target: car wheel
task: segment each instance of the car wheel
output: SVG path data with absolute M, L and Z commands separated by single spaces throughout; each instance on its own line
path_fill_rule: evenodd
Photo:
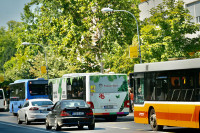
M 22 124 L 22 122 L 19 117 L 19 114 L 17 117 L 17 122 L 18 124 Z
M 56 131 L 60 131 L 61 130 L 61 126 L 59 126 L 57 121 L 56 119 L 55 125 L 55 129 Z
M 83 125 L 80 125 L 79 124 L 78 129 L 83 129 Z
M 93 125 L 88 125 L 89 130 L 94 130 L 95 128 L 95 124 L 91 124 Z
M 52 126 L 49 126 L 49 123 L 47 119 L 46 120 L 46 130 L 51 130 L 52 128 Z
M 149 122 L 153 131 L 162 131 L 163 130 L 163 126 L 161 125 L 157 125 L 157 123 L 156 114 L 154 109 L 151 109 L 150 111 L 149 118 Z
M 29 125 L 31 123 L 28 121 L 28 117 L 26 116 L 25 116 L 25 121 L 26 125 Z

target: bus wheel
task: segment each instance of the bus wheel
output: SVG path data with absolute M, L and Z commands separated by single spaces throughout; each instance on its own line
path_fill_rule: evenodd
M 153 131 L 162 131 L 163 130 L 163 126 L 161 125 L 157 125 L 156 114 L 154 109 L 151 109 L 150 111 L 149 118 L 149 122 Z

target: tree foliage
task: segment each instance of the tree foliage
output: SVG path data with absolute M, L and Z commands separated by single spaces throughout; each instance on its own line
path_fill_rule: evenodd
M 22 17 L 23 25 L 19 28 L 24 30 L 18 34 L 17 33 L 18 42 L 15 43 L 15 56 L 8 60 L 5 65 L 7 76 L 10 79 L 27 78 L 46 77 L 46 74 L 41 74 L 40 70 L 41 66 L 45 65 L 44 51 L 46 51 L 50 79 L 51 78 L 59 77 L 66 73 L 85 72 L 100 72 L 100 62 L 103 62 L 104 68 L 111 71 L 127 73 L 131 71 L 129 64 L 134 64 L 134 60 L 129 58 L 128 46 L 132 44 L 132 39 L 136 32 L 136 24 L 134 19 L 129 14 L 121 12 L 110 13 L 102 14 L 101 9 L 105 7 L 109 7 L 115 9 L 127 10 L 133 13 L 137 18 L 139 10 L 136 5 L 139 1 L 131 0 L 111 1 L 109 2 L 105 0 L 100 1 L 94 0 L 81 0 L 77 1 L 73 0 L 32 0 L 31 2 L 25 5 Z M 18 25 L 12 22 L 8 22 L 9 30 L 13 32 Z M 43 46 L 41 47 L 37 45 L 22 46 L 21 42 L 27 42 L 40 44 Z M 38 5 L 33 11 L 32 6 Z M 121 67 L 120 65 L 126 66 L 126 68 Z
M 197 33 L 195 32 L 199 30 L 199 27 L 190 21 L 192 17 L 189 13 L 189 11 L 185 8 L 184 7 L 184 2 L 180 1 L 175 2 L 175 0 L 164 0 L 163 3 L 159 4 L 157 7 L 153 8 L 150 12 L 152 16 L 150 18 L 146 19 L 142 28 L 141 29 L 141 36 L 143 44 L 142 49 L 142 56 L 146 63 L 147 62 L 164 61 L 169 59 L 170 58 L 175 58 L 184 57 L 189 58 L 188 53 L 194 51 L 200 50 L 199 39 L 200 38 L 189 38 L 185 35 L 190 34 L 192 34 Z
M 138 0 L 121 0 L 119 1 L 95 0 L 33 0 L 25 6 L 22 15 L 22 22 L 8 21 L 8 29 L 0 27 L 0 56 L 2 64 L 0 67 L 1 73 L 5 72 L 6 80 L 14 80 L 22 78 L 33 78 L 42 77 L 47 78 L 47 74 L 41 74 L 41 66 L 46 66 L 45 53 L 46 53 L 49 78 L 55 78 L 60 77 L 64 74 L 69 73 L 99 72 L 101 68 L 100 64 L 103 63 L 106 72 L 127 73 L 133 72 L 133 67 L 135 63 L 139 63 L 139 58 L 133 59 L 129 58 L 129 45 L 138 45 L 136 23 L 134 19 L 130 14 L 123 12 L 102 13 L 101 8 L 108 7 L 118 10 L 126 10 L 134 14 L 139 21 Z M 190 34 L 194 33 L 198 30 L 197 26 L 190 22 L 191 18 L 187 9 L 183 8 L 183 2 L 171 0 L 165 0 L 162 4 L 151 10 L 151 17 L 145 20 L 140 26 L 142 46 L 142 56 L 143 62 L 165 61 L 169 58 L 180 57 L 186 57 L 190 59 L 189 52 L 195 52 L 199 50 L 199 38 L 187 38 L 185 34 Z M 23 46 L 22 42 L 36 43 L 34 44 Z M 196 53 L 195 57 L 199 57 L 199 53 Z

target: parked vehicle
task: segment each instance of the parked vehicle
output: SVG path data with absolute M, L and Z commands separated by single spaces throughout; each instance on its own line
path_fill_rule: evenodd
M 0 110 L 5 110 L 6 102 L 4 93 L 3 89 L 0 89 Z
M 46 121 L 46 129 L 49 130 L 53 127 L 55 127 L 56 132 L 57 131 L 61 130 L 61 127 L 66 126 L 70 127 L 71 126 L 78 126 L 79 129 L 83 129 L 84 126 L 89 126 L 87 127 L 91 130 L 94 130 L 95 128 L 95 120 L 92 109 L 88 106 L 84 100 L 78 100 L 74 99 L 72 100 L 61 100 L 55 103 L 55 104 L 47 116 Z
M 46 117 L 49 112 L 47 109 L 53 107 L 53 102 L 51 100 L 47 99 L 33 99 L 26 101 L 22 107 L 19 106 L 20 110 L 18 110 L 17 121 L 18 119 L 18 124 L 22 124 L 23 120 L 27 125 L 31 123 L 29 122 L 32 122 L 37 121 L 35 122 L 43 121 L 45 122 Z

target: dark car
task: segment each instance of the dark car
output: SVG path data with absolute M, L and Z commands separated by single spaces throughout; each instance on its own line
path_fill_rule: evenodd
M 89 126 L 87 127 L 91 130 L 94 130 L 95 126 L 95 120 L 92 109 L 90 108 L 84 100 L 76 100 L 72 99 L 74 100 L 61 100 L 55 103 L 51 110 L 47 116 L 46 121 L 46 129 L 49 130 L 53 127 L 55 127 L 56 132 L 57 131 L 61 130 L 61 127 L 66 126 L 68 127 L 73 126 L 78 126 L 79 129 L 83 129 L 83 126 Z

